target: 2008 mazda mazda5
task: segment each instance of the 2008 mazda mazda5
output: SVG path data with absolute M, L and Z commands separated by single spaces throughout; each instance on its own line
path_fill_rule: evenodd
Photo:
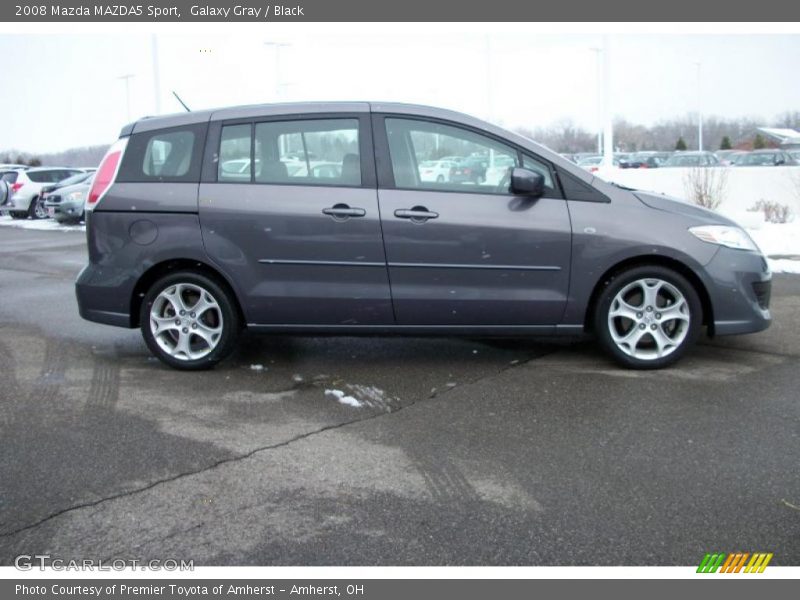
M 755 332 L 768 328 L 771 275 L 766 260 L 744 230 L 718 214 L 676 200 L 610 185 L 530 140 L 468 116 L 437 108 L 389 103 L 316 103 L 248 106 L 143 119 L 125 127 L 101 163 L 86 202 L 89 262 L 75 283 L 80 311 L 84 319 L 129 328 L 140 327 L 149 349 L 166 364 L 183 369 L 209 368 L 230 353 L 243 327 L 262 332 L 499 336 L 594 334 L 613 358 L 629 368 L 664 368 L 686 353 L 705 328 L 710 336 Z

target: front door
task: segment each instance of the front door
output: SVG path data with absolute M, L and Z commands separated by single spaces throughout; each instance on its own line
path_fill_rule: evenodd
M 389 153 L 382 158 L 391 164 L 389 185 L 380 184 L 379 199 L 395 315 L 399 325 L 467 326 L 558 325 L 565 307 L 568 291 L 571 239 L 569 214 L 549 166 L 496 139 L 471 130 L 437 122 L 390 116 L 375 118 L 375 129 L 383 128 L 376 151 Z M 545 173 L 548 193 L 536 200 L 509 193 L 509 169 L 521 165 Z M 430 165 L 444 158 L 454 164 L 441 179 L 424 176 Z
M 209 143 L 217 143 L 215 181 L 201 183 L 199 197 L 200 222 L 206 251 L 237 283 L 248 323 L 266 325 L 322 325 L 345 326 L 393 324 L 393 318 L 376 193 L 369 119 L 362 115 L 329 115 L 323 118 L 222 123 L 209 137 Z

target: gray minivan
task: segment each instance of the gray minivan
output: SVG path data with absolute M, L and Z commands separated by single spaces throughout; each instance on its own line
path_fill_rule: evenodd
M 424 334 L 481 336 L 578 335 L 592 331 L 617 362 L 632 368 L 657 368 L 673 363 L 695 342 L 704 327 L 710 336 L 754 332 L 768 328 L 771 275 L 766 260 L 745 231 L 721 215 L 683 202 L 610 184 L 526 138 L 463 114 L 429 107 L 389 103 L 306 103 L 249 106 L 142 119 L 126 127 L 101 163 L 86 202 L 89 261 L 75 284 L 81 315 L 88 320 L 141 330 L 148 346 L 159 359 L 176 368 L 197 369 L 213 366 L 232 350 L 240 330 L 324 334 Z M 482 164 L 478 177 L 422 178 L 420 166 L 444 157 L 464 165 Z

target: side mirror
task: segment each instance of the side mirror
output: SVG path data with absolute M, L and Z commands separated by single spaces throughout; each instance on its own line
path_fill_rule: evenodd
M 540 173 L 524 168 L 515 167 L 512 171 L 511 176 L 511 192 L 516 195 L 525 195 L 537 198 L 543 196 L 545 191 L 545 183 L 544 176 Z

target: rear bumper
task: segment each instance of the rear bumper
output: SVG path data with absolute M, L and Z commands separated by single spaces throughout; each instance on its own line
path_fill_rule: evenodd
M 712 284 L 709 288 L 714 315 L 713 330 L 714 335 L 727 335 L 753 333 L 765 330 L 770 326 L 772 320 L 769 308 L 772 275 L 765 258 L 761 254 L 722 247 L 706 267 L 706 271 L 712 280 Z
M 131 291 L 126 294 L 119 286 L 119 273 L 113 274 L 114 270 L 89 264 L 80 273 L 75 285 L 76 294 L 80 317 L 89 321 L 126 328 L 133 328 L 132 319 L 129 311 Z

